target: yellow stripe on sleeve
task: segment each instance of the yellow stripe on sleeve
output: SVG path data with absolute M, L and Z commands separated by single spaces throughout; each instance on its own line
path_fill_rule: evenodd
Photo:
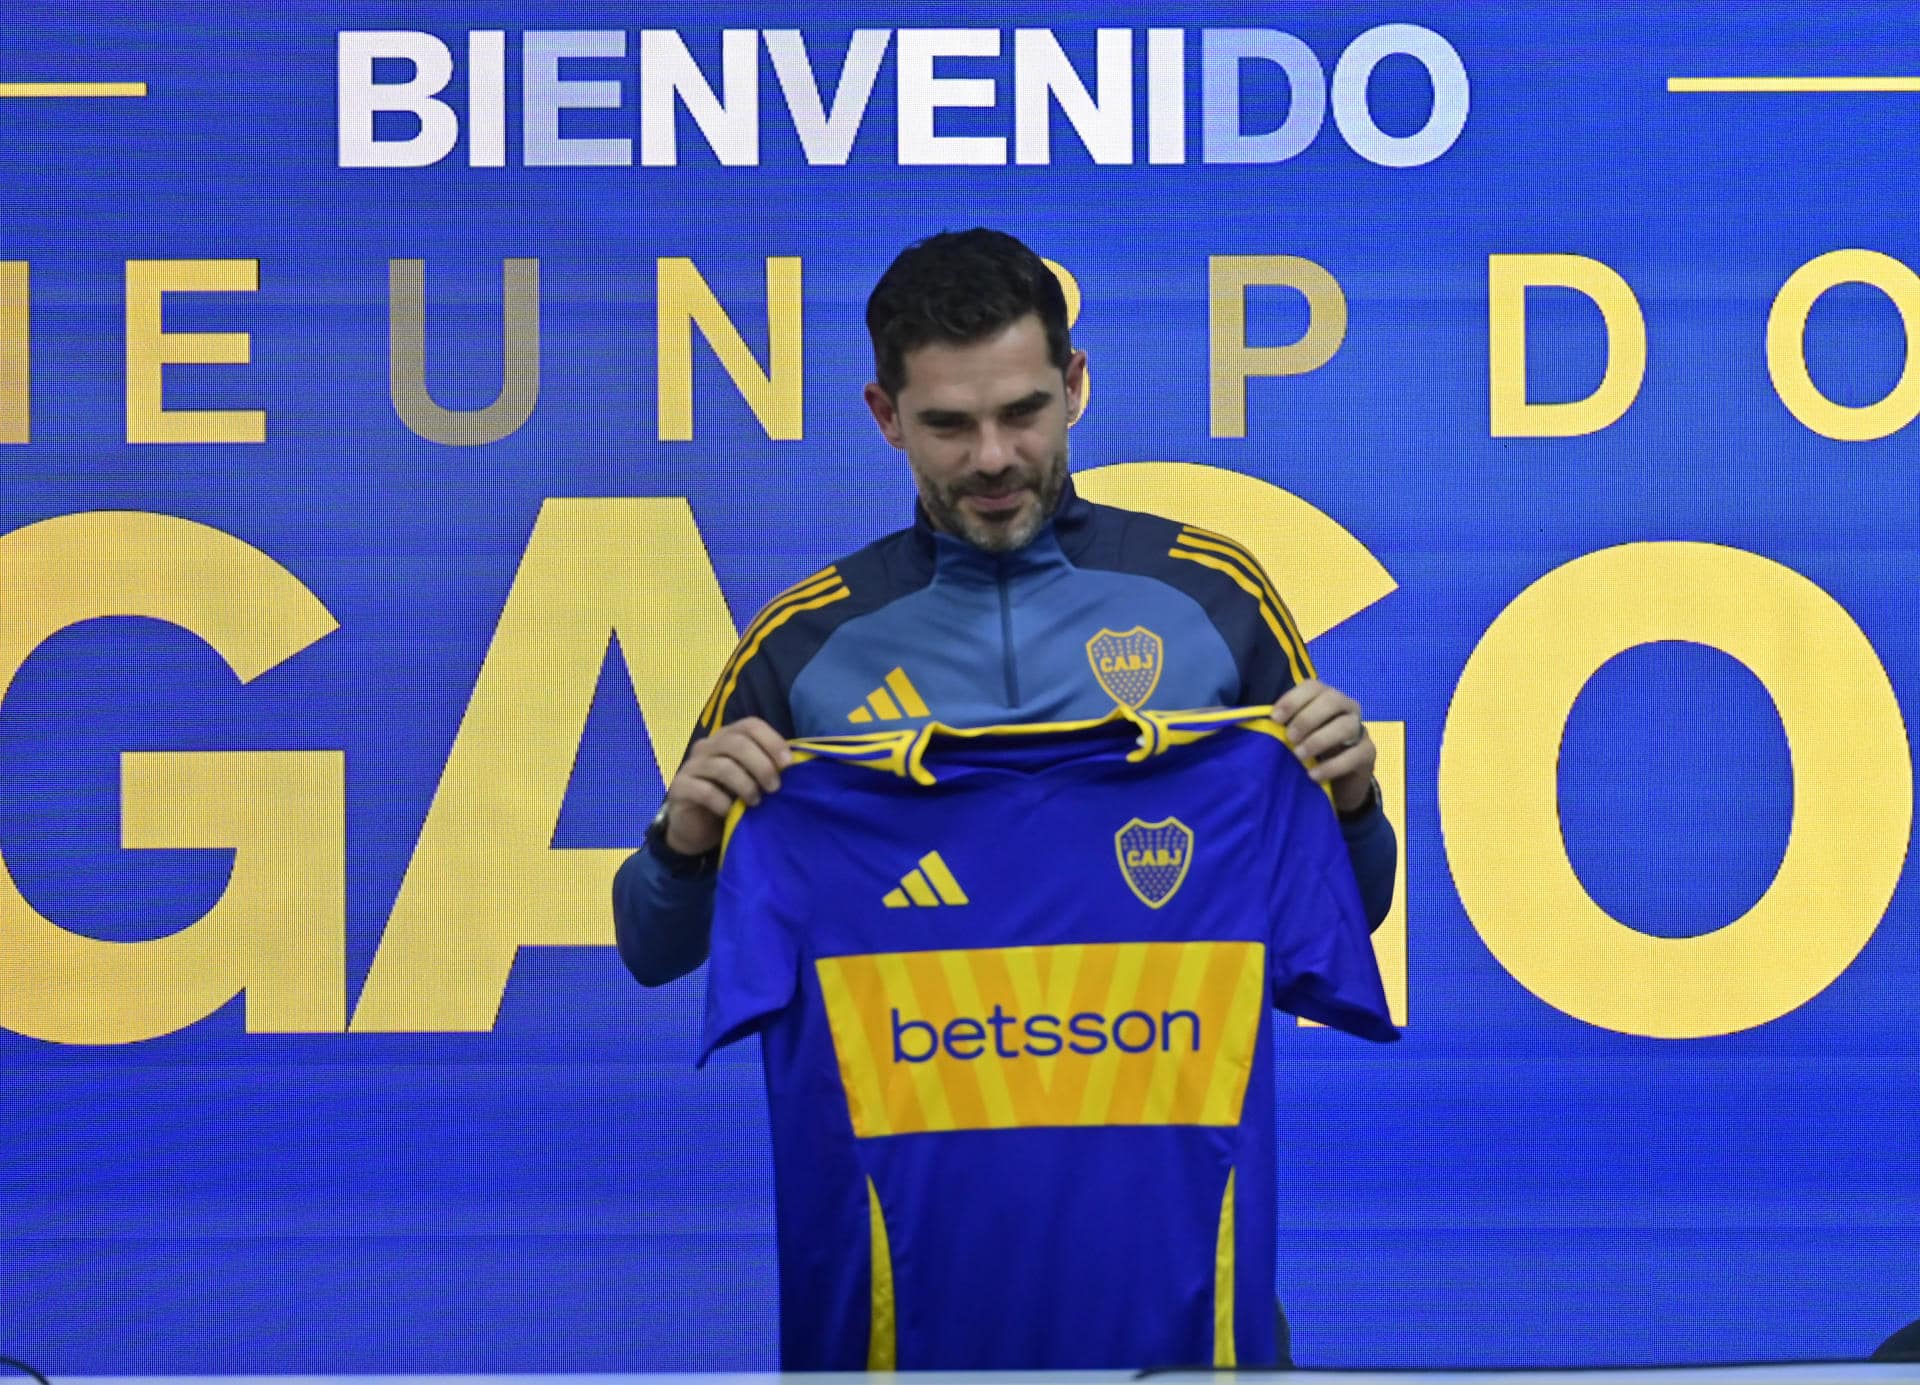
M 1314 676 L 1306 641 L 1286 604 L 1263 567 L 1250 551 L 1232 539 L 1190 525 L 1184 527 L 1180 542 L 1191 548 L 1207 550 L 1235 559 L 1263 592 L 1265 601 L 1278 616 L 1283 627 L 1291 637 L 1293 649 L 1297 652 L 1309 678 Z
M 839 585 L 818 596 L 788 607 L 762 627 L 749 643 L 745 643 L 733 662 L 729 673 L 711 704 L 711 711 L 705 723 L 709 734 L 718 729 L 726 707 L 736 688 L 741 674 L 768 636 L 793 617 L 807 611 L 821 608 L 850 596 L 852 592 L 843 585 Z
M 1281 594 L 1262 564 L 1252 551 L 1230 537 L 1187 524 L 1184 528 L 1188 542 L 1197 546 L 1204 542 L 1217 546 L 1222 550 L 1239 556 L 1259 584 L 1263 587 L 1270 601 L 1278 611 L 1284 624 L 1293 634 L 1302 652 L 1306 651 L 1306 641 Z
M 839 579 L 836 568 L 830 566 L 778 594 L 768 602 L 742 632 L 733 652 L 722 669 L 696 723 L 708 727 L 722 708 L 721 690 L 728 685 L 730 676 L 735 675 L 751 642 L 757 647 L 756 638 L 769 620 L 775 617 L 789 604 L 844 585 Z
M 1239 567 L 1225 559 L 1177 547 L 1170 550 L 1170 556 L 1193 562 L 1225 574 L 1254 599 L 1267 626 L 1285 655 L 1296 684 L 1313 676 L 1309 665 L 1304 667 L 1286 630 L 1280 623 L 1257 586 Z

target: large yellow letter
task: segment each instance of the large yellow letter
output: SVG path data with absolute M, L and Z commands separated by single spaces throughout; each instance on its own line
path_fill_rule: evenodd
M 1795 418 L 1812 431 L 1836 440 L 1866 441 L 1888 436 L 1920 418 L 1920 276 L 1895 258 L 1873 251 L 1850 249 L 1826 253 L 1803 265 L 1790 276 L 1777 295 L 1768 319 L 1766 345 L 1769 372 L 1777 394 Z M 1804 351 L 1804 332 L 1813 303 L 1828 290 L 1842 283 L 1866 283 L 1887 294 L 1900 314 L 1905 330 L 1905 356 L 1901 375 L 1889 394 L 1873 404 L 1856 407 L 1837 404 L 1822 394 L 1809 376 Z
M 171 364 L 246 364 L 250 359 L 250 336 L 246 333 L 165 333 L 162 324 L 162 299 L 168 292 L 253 292 L 258 290 L 260 270 L 258 260 L 133 260 L 125 265 L 126 438 L 129 443 L 264 443 L 266 418 L 262 410 L 166 410 L 163 403 L 162 367 Z
M 484 445 L 506 438 L 527 422 L 537 402 L 540 383 L 540 300 L 538 259 L 503 260 L 503 309 L 502 386 L 494 401 L 479 410 L 448 410 L 433 401 L 426 383 L 425 261 L 417 259 L 389 260 L 389 360 L 390 396 L 396 412 L 411 431 L 428 440 L 452 446 Z
M 1346 300 L 1337 280 L 1318 263 L 1295 256 L 1211 256 L 1209 262 L 1210 367 L 1210 436 L 1243 438 L 1246 434 L 1246 381 L 1253 376 L 1273 377 L 1303 374 L 1316 370 L 1332 358 L 1344 340 L 1348 316 Z M 1289 287 L 1305 296 L 1309 313 L 1306 332 L 1291 345 L 1252 347 L 1245 342 L 1245 289 L 1256 285 Z
M 1806 1004 L 1844 971 L 1877 928 L 1900 874 L 1912 821 L 1912 771 L 1904 725 L 1883 665 L 1851 617 L 1824 591 L 1788 568 L 1742 550 L 1695 543 L 1630 544 L 1587 555 L 1549 573 L 1516 598 L 1487 631 L 1464 669 L 1448 715 L 1440 762 L 1440 801 L 1446 849 L 1462 904 L 1490 951 L 1523 986 L 1550 1005 L 1598 1027 L 1651 1037 L 1692 1038 L 1752 1029 Z M 1558 812 L 1557 760 L 1565 724 L 1582 687 L 1605 662 L 1629 648 L 1656 641 L 1688 641 L 1720 650 L 1747 666 L 1769 690 L 1784 726 L 1793 770 L 1793 810 L 1788 843 L 1773 884 L 1745 916 L 1709 934 L 1681 938 L 1652 937 L 1615 921 L 1589 897 L 1567 858 Z
M 1489 370 L 1491 434 L 1497 437 L 1571 437 L 1598 432 L 1618 420 L 1634 402 L 1645 375 L 1647 349 L 1644 321 L 1632 289 L 1612 268 L 1596 260 L 1571 254 L 1492 255 L 1489 260 Z M 1537 405 L 1527 401 L 1525 290 L 1530 287 L 1561 287 L 1581 293 L 1600 307 L 1607 337 L 1607 363 L 1600 385 L 1585 400 Z
M 24 898 L 0 859 L 0 1025 L 46 1041 L 75 1044 L 122 1044 L 166 1034 L 196 1022 L 245 991 L 247 1028 L 254 1032 L 340 1031 L 344 1024 L 344 758 L 339 752 L 131 752 L 122 756 L 122 838 L 127 848 L 234 847 L 235 863 L 222 897 L 201 920 L 164 938 L 123 944 L 79 936 L 46 919 Z M 267 555 L 220 531 L 176 518 L 136 512 L 95 512 L 42 521 L 0 539 L 0 699 L 33 649 L 67 626 L 107 616 L 141 616 L 183 627 L 213 646 L 245 684 L 335 629 L 336 621 L 299 580 Z
M 1290 606 L 1304 639 L 1311 640 L 1396 590 L 1395 581 L 1365 547 L 1339 523 L 1291 493 L 1262 480 L 1220 468 L 1176 462 L 1141 462 L 1103 467 L 1075 474 L 1076 488 L 1089 499 L 1126 508 L 1149 510 L 1230 535 L 1254 553 Z M 1392 908 L 1372 939 L 1395 1024 L 1406 1024 L 1408 1016 L 1405 831 L 1405 724 L 1368 718 L 1378 755 L 1376 770 L 1387 815 L 1399 828 L 1399 859 Z
M 624 850 L 554 848 L 551 843 L 611 635 L 619 640 L 664 780 L 669 777 L 735 633 L 710 563 L 684 499 L 550 499 L 544 504 L 510 593 L 354 1016 L 354 1031 L 485 1031 L 493 1026 L 517 949 L 524 945 L 604 945 L 613 941 L 607 896 Z
M 0 262 L 0 444 L 26 444 L 30 439 L 30 318 L 29 263 L 24 261 Z
M 770 439 L 797 440 L 803 436 L 803 364 L 801 262 L 798 257 L 767 257 L 765 264 L 770 368 L 763 374 L 743 339 L 690 258 L 660 258 L 656 267 L 657 305 L 658 436 L 661 441 L 693 438 L 692 333 L 696 324 Z

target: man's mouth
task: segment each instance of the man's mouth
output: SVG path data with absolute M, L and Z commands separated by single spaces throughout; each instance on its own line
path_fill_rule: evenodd
M 1026 493 L 1023 488 L 994 493 L 971 493 L 965 498 L 971 507 L 982 514 L 996 516 L 1015 512 L 1023 505 Z

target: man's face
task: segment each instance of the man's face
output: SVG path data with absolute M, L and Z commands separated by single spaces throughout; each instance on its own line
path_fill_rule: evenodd
M 1037 315 L 1027 314 L 984 340 L 962 345 L 930 342 L 905 357 L 906 379 L 897 396 L 889 397 L 876 382 L 866 386 L 865 398 L 888 442 L 906 452 L 922 503 L 935 527 L 993 553 L 1024 547 L 1052 514 L 1064 486 L 1068 464 L 1067 427 L 1078 411 L 1086 357 L 1074 351 L 1063 371 L 1049 361 L 1045 333 Z

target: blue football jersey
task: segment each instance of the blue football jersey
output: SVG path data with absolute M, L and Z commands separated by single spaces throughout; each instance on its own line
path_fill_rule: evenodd
M 761 1033 L 773 1139 L 785 1369 L 1022 1369 L 1271 1364 L 1275 1358 L 1276 1181 L 1269 1005 L 1382 1041 L 1396 1038 L 1334 811 L 1261 708 L 1192 713 L 1118 712 L 1102 722 L 957 731 L 941 727 L 799 742 L 780 791 L 731 820 L 717 892 L 702 1056 L 752 1031 Z

